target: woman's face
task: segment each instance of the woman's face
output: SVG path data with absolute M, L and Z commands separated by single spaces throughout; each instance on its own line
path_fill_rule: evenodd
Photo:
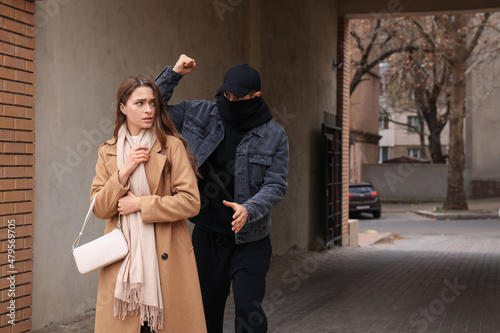
M 152 88 L 143 86 L 135 89 L 128 100 L 125 105 L 121 102 L 120 107 L 121 112 L 126 115 L 127 121 L 127 126 L 130 134 L 134 136 L 139 134 L 141 130 L 150 128 L 153 124 L 155 113 L 155 100 Z

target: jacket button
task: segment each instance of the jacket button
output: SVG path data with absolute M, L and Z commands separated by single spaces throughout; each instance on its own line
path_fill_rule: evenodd
M 168 254 L 167 253 L 163 253 L 161 256 L 161 257 L 163 260 L 167 260 L 168 256 Z

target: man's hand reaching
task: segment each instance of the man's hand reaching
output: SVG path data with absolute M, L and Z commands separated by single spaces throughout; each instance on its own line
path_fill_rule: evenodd
M 233 202 L 229 202 L 225 200 L 223 200 L 223 204 L 228 207 L 231 207 L 234 211 L 235 212 L 232 217 L 233 218 L 232 225 L 232 230 L 236 233 L 238 233 L 247 221 L 248 213 L 245 207 L 237 203 Z

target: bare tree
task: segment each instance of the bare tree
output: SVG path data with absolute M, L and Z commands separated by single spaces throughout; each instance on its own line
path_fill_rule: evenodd
M 467 70 L 467 64 L 469 59 L 472 55 L 486 26 L 490 14 L 486 13 L 483 15 L 444 15 L 436 19 L 445 29 L 451 44 L 451 52 L 444 57 L 450 65 L 452 78 L 450 112 L 449 118 L 450 126 L 450 140 L 447 196 L 443 206 L 444 209 L 457 210 L 468 210 L 464 180 L 465 158 L 463 131 L 465 100 L 465 74 Z M 468 40 L 469 32 L 472 37 Z
M 445 93 L 449 83 L 451 70 L 449 64 L 443 60 L 443 54 L 447 52 L 448 45 L 441 42 L 443 33 L 433 17 L 407 18 L 412 24 L 412 29 L 407 32 L 418 46 L 416 50 L 401 54 L 396 54 L 388 58 L 390 67 L 384 80 L 389 88 L 384 93 L 388 94 L 388 101 L 393 109 L 401 109 L 405 113 L 409 109 L 415 109 L 419 118 L 424 120 L 428 131 L 424 135 L 424 127 L 421 127 L 420 131 L 421 146 L 426 147 L 423 138 L 426 134 L 429 144 L 429 151 L 433 163 L 447 163 L 442 151 L 441 140 L 441 134 L 447 123 L 449 112 L 449 95 Z M 412 99 L 405 97 L 411 95 Z

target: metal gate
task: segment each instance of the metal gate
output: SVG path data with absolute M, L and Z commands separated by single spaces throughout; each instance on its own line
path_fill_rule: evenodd
M 325 246 L 329 247 L 333 245 L 341 245 L 342 235 L 342 141 L 341 129 L 337 127 L 333 127 L 323 124 L 323 133 L 325 140 L 325 192 L 324 217 L 324 223 L 325 237 L 324 235 Z

